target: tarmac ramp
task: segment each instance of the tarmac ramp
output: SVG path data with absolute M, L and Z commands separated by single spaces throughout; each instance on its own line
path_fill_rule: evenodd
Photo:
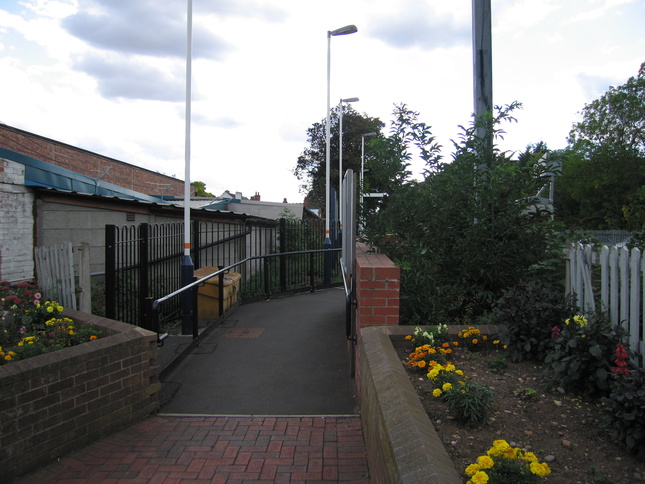
M 323 416 L 358 415 L 358 405 L 354 381 L 350 375 L 351 346 L 345 335 L 345 294 L 343 288 L 332 288 L 240 306 L 222 325 L 210 331 L 186 357 L 163 378 L 163 398 L 161 414 L 239 416 Z

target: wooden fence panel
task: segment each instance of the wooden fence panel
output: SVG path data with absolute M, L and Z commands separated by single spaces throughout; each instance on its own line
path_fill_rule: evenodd
M 45 298 L 56 301 L 66 308 L 77 309 L 76 298 L 76 290 L 72 246 L 71 242 L 66 242 L 55 246 L 47 247 L 38 247 L 34 248 L 38 283 L 39 287 Z

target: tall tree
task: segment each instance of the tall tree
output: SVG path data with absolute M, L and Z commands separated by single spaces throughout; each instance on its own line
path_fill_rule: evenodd
M 592 155 L 595 149 L 608 145 L 621 150 L 636 151 L 645 156 L 645 62 L 642 62 L 637 77 L 632 77 L 623 85 L 616 87 L 612 87 L 598 99 L 585 106 L 582 111 L 582 121 L 574 124 L 569 136 L 569 143 L 572 148 L 588 156 Z
M 636 77 L 631 77 L 624 85 L 611 88 L 598 99 L 586 105 L 582 111 L 582 120 L 574 124 L 569 136 L 569 145 L 563 156 L 563 176 L 557 183 L 556 215 L 569 226 L 590 229 L 621 229 L 642 230 L 645 224 L 645 208 L 643 195 L 645 183 L 645 63 L 642 63 Z
M 325 207 L 326 185 L 326 162 L 325 153 L 326 147 L 325 118 L 321 121 L 313 124 L 308 130 L 308 145 L 299 157 L 293 172 L 301 182 L 301 192 L 305 193 L 309 201 L 321 208 Z M 372 132 L 380 133 L 384 123 L 378 118 L 369 117 L 365 114 L 360 114 L 351 107 L 346 105 L 343 109 L 343 171 L 351 169 L 360 174 L 362 149 L 362 135 Z M 332 110 L 330 118 L 330 178 L 331 188 L 338 189 L 339 169 L 339 110 L 336 106 Z

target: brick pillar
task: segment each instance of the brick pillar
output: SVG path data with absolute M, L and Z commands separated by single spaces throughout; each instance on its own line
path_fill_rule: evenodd
M 356 255 L 356 295 L 358 303 L 356 323 L 358 329 L 369 326 L 382 325 L 399 325 L 399 305 L 400 269 L 384 254 L 369 252 L 368 247 L 362 244 L 357 244 Z

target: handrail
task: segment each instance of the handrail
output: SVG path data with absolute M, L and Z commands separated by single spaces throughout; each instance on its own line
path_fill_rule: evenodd
M 231 270 L 233 268 L 253 260 L 289 255 L 310 254 L 328 252 L 338 252 L 342 250 L 341 248 L 331 248 L 329 249 L 319 249 L 302 251 L 284 252 L 272 254 L 268 254 L 248 257 L 242 260 L 218 270 L 214 273 L 192 282 L 173 292 L 156 300 L 152 304 L 152 309 L 156 310 L 159 304 L 176 296 L 187 290 L 191 289 L 196 286 L 214 277 Z

